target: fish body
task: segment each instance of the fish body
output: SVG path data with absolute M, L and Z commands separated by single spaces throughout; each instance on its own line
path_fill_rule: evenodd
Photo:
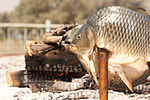
M 78 55 L 78 57 L 83 64 L 87 70 L 93 77 L 97 84 L 98 84 L 97 78 L 99 73 L 98 70 L 99 69 L 98 64 L 99 64 L 98 57 L 98 49 L 103 49 L 109 51 L 108 68 L 108 72 L 109 86 L 112 87 L 124 89 L 126 88 L 126 85 L 132 92 L 133 90 L 133 86 L 135 86 L 141 83 L 142 81 L 140 80 L 145 80 L 150 74 L 148 63 L 150 60 L 150 17 L 143 13 L 136 11 L 130 10 L 130 9 L 118 6 L 111 6 L 113 7 L 108 7 L 101 9 L 92 15 L 91 15 L 87 21 L 79 30 L 74 36 L 72 42 L 71 51 Z

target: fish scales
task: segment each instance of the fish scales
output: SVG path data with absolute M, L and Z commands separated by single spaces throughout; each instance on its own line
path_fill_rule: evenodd
M 71 46 L 70 50 L 76 54 L 78 55 L 78 57 L 87 70 L 93 77 L 97 84 L 99 84 L 97 79 L 99 72 L 98 53 L 98 49 L 102 49 L 106 50 L 110 52 L 110 55 L 108 61 L 108 80 L 109 86 L 121 89 L 125 89 L 126 85 L 132 92 L 133 90 L 133 86 L 135 86 L 139 84 L 144 80 L 150 75 L 150 71 L 148 66 L 150 59 L 150 17 L 143 13 L 126 8 L 118 6 L 111 6 L 113 7 L 108 7 L 101 9 L 92 15 L 91 15 L 87 21 L 79 30 L 73 37 Z
M 108 8 L 101 9 L 96 13 L 89 18 L 87 23 L 90 23 L 93 27 L 97 27 L 93 30 L 95 30 L 96 42 L 98 46 L 102 48 L 104 47 L 110 51 L 117 53 L 125 54 L 128 56 L 133 58 L 133 60 L 139 58 L 141 58 L 145 60 L 148 60 L 148 56 L 147 58 L 148 52 L 148 47 L 150 39 L 150 18 L 147 16 L 138 12 L 133 11 L 129 9 L 127 9 L 123 7 L 106 7 Z M 105 44 L 102 44 L 98 41 L 101 41 Z M 124 61 L 127 62 L 129 61 Z M 103 38 L 103 42 L 102 40 Z

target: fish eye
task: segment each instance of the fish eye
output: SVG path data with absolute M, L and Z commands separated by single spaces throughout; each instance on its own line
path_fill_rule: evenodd
M 81 38 L 81 34 L 78 34 L 77 37 L 79 40 Z

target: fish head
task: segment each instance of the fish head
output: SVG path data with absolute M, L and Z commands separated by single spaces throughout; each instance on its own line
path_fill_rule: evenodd
M 95 44 L 94 37 L 94 31 L 91 25 L 87 24 L 84 24 L 77 32 L 73 37 L 71 45 L 71 51 L 77 54 L 77 55 L 80 54 L 85 54 L 86 53 L 93 48 Z
M 72 42 L 70 47 L 70 51 L 77 55 L 78 57 L 78 58 L 89 74 L 91 74 L 94 79 L 98 85 L 98 83 L 96 75 L 95 65 L 96 65 L 94 60 L 93 58 L 95 54 L 95 41 L 94 30 L 91 25 L 90 25 L 87 23 L 83 25 L 79 30 L 73 37 Z

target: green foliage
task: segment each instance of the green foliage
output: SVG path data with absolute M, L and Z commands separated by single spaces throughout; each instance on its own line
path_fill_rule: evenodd
M 44 23 L 46 19 L 50 19 L 52 22 L 53 23 L 62 23 L 66 24 L 70 23 L 74 23 L 77 21 L 82 22 L 92 13 L 91 10 L 95 11 L 95 7 L 93 7 L 97 4 L 92 0 L 88 0 L 88 3 L 87 0 L 79 0 L 81 1 L 73 0 L 43 0 L 21 0 L 20 4 L 17 6 L 14 12 L 12 12 L 11 21 L 12 22 L 18 22 L 35 23 Z
M 82 14 L 80 14 L 76 16 L 74 20 L 76 21 L 74 22 L 79 22 L 79 24 L 85 23 L 86 20 L 84 18 Z
M 45 23 L 46 18 L 47 19 L 50 19 L 52 23 L 58 24 L 57 23 L 63 24 L 76 23 L 84 23 L 87 18 L 94 12 L 98 9 L 104 7 L 104 6 L 117 5 L 121 5 L 132 4 L 133 1 L 136 2 L 133 0 L 21 0 L 19 5 L 16 8 L 9 16 L 9 18 L 7 17 L 3 17 L 6 15 L 1 16 L 0 14 L 0 22 L 2 18 L 2 20 L 7 22 L 9 21 L 14 22 L 18 22 L 18 23 L 22 22 L 27 23 Z
M 0 22 L 9 22 L 9 14 L 7 13 L 0 13 Z

